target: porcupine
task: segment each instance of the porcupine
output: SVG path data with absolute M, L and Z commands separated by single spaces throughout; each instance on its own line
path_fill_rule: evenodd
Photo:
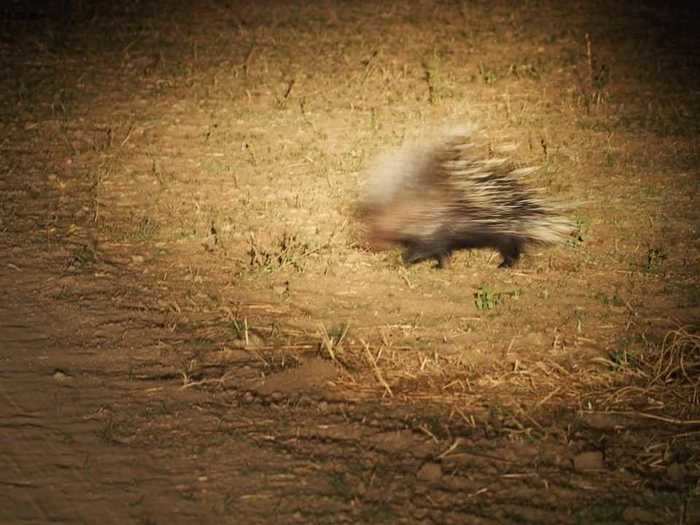
M 489 146 L 486 155 L 473 127 L 450 132 L 432 144 L 405 146 L 385 156 L 371 169 L 360 208 L 370 242 L 373 246 L 398 245 L 403 248 L 404 264 L 412 264 L 435 258 L 439 267 L 443 267 L 455 249 L 494 248 L 502 255 L 501 267 L 511 267 L 518 259 L 527 244 L 555 244 L 566 240 L 574 230 L 574 224 L 562 214 L 563 206 L 544 201 L 535 191 L 527 187 L 520 179 L 537 168 L 518 168 L 507 158 L 494 155 Z

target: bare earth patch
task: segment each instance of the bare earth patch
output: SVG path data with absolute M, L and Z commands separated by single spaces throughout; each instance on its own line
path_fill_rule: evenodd
M 0 8 L 0 358 L 0 523 L 650 523 L 700 524 L 700 300 L 699 185 L 697 8 L 646 3 L 368 2 L 305 2 L 79 2 L 10 2 Z M 498 255 L 487 250 L 458 253 L 444 271 L 426 263 L 404 268 L 396 251 L 367 251 L 354 214 L 364 169 L 377 152 L 443 126 L 476 122 L 493 143 L 514 142 L 517 162 L 540 167 L 534 182 L 550 195 L 575 204 L 579 236 L 563 248 L 532 249 L 514 269 L 498 270 Z

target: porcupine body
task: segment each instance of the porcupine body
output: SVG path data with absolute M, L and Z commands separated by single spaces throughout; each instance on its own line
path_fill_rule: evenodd
M 434 258 L 441 268 L 456 249 L 492 248 L 498 250 L 503 260 L 499 267 L 510 267 L 517 261 L 527 244 L 555 244 L 566 240 L 574 230 L 574 224 L 561 214 L 561 206 L 543 201 L 534 190 L 528 188 L 521 179 L 535 168 L 517 168 L 506 158 L 493 155 L 488 147 L 485 153 L 473 129 L 453 131 L 430 145 L 405 146 L 385 157 L 370 171 L 362 206 L 364 220 L 370 243 L 376 247 L 394 244 L 403 247 L 403 260 L 407 265 Z

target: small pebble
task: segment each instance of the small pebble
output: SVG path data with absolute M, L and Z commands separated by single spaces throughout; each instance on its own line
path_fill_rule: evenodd
M 685 466 L 677 463 L 673 463 L 667 467 L 666 472 L 667 477 L 671 480 L 677 483 L 682 483 L 685 479 L 687 474 L 687 470 Z
M 247 403 L 252 403 L 256 397 L 249 391 L 245 393 L 243 397 L 243 401 Z
M 279 391 L 275 391 L 270 395 L 270 399 L 274 402 L 278 402 L 284 399 L 284 395 L 280 392 Z
M 430 483 L 436 483 L 440 481 L 443 475 L 441 466 L 439 463 L 430 462 L 423 464 L 417 473 L 417 479 Z
M 69 382 L 73 380 L 73 377 L 60 370 L 56 370 L 53 374 L 53 379 L 58 382 L 60 383 L 64 383 Z
M 602 452 L 596 451 L 588 451 L 576 455 L 573 460 L 573 465 L 575 470 L 580 472 L 580 471 L 603 470 L 605 466 Z

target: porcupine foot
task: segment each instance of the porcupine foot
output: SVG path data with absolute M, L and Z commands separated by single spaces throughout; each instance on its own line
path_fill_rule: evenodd
M 498 268 L 508 268 L 513 266 L 518 261 L 522 251 L 523 242 L 513 238 L 505 238 L 496 243 L 495 247 L 499 252 L 503 259 Z

